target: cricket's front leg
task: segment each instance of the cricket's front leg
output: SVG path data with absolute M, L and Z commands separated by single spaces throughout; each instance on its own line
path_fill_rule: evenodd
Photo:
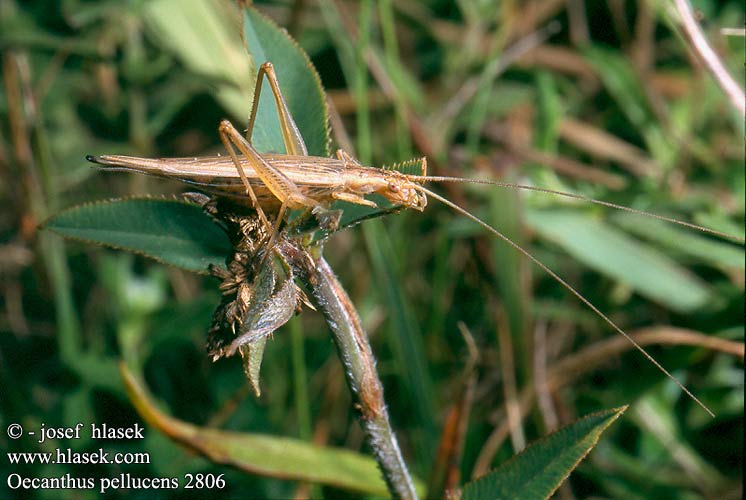
M 270 86 L 276 105 L 280 122 L 281 131 L 287 155 L 306 156 L 308 155 L 306 146 L 298 128 L 290 112 L 286 101 L 283 95 L 273 66 L 271 62 L 266 62 L 261 65 L 258 72 L 252 107 L 246 135 L 246 139 L 250 142 L 256 117 L 263 80 L 262 77 L 266 76 Z
M 331 195 L 333 199 L 370 207 L 374 208 L 378 208 L 378 206 L 374 201 L 368 200 L 361 196 L 353 193 L 347 192 L 333 192 Z

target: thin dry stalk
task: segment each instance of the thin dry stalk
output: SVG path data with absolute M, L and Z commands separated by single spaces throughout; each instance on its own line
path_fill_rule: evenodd
M 541 412 L 547 431 L 552 432 L 559 427 L 559 418 L 555 409 L 549 389 L 547 381 L 547 359 L 548 355 L 547 350 L 547 323 L 543 321 L 537 324 L 534 330 L 535 342 L 533 370 L 535 390 L 537 394 L 537 399 L 538 407 Z
M 459 322 L 458 327 L 467 346 L 469 354 L 461 379 L 458 385 L 458 397 L 447 413 L 438 449 L 427 488 L 428 496 L 432 498 L 450 498 L 456 491 L 461 483 L 461 466 L 468 422 L 475 396 L 477 376 L 475 370 L 479 357 L 479 353 L 471 333 L 463 322 Z
M 680 22 L 680 27 L 686 39 L 729 99 L 734 107 L 739 111 L 742 117 L 746 117 L 746 99 L 744 92 L 729 73 L 718 56 L 710 46 L 696 20 L 688 0 L 673 0 Z
M 524 449 L 526 445 L 526 440 L 525 433 L 522 426 L 522 417 L 518 400 L 518 393 L 515 370 L 514 357 L 515 359 L 509 325 L 505 314 L 501 313 L 497 319 L 497 334 L 499 347 L 501 375 L 502 374 L 505 403 L 507 410 L 507 419 L 510 429 L 510 435 L 514 451 L 518 453 Z
M 570 384 L 580 377 L 606 364 L 607 360 L 634 348 L 631 344 L 619 336 L 595 343 L 574 355 L 566 358 L 551 367 L 546 377 L 545 388 L 547 392 L 552 393 Z M 641 346 L 656 345 L 685 345 L 698 347 L 735 356 L 744 359 L 746 347 L 743 343 L 709 336 L 699 332 L 675 327 L 662 327 L 641 329 L 631 333 L 630 337 Z M 480 477 L 488 472 L 495 456 L 510 432 L 510 424 L 503 420 L 493 431 L 480 451 L 472 472 L 472 480 Z M 536 398 L 536 387 L 527 385 L 517 399 L 521 416 L 525 419 Z

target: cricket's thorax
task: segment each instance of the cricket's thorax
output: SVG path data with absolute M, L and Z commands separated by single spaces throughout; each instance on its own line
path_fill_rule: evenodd
M 426 207 L 427 201 L 426 197 L 416 188 L 417 184 L 398 171 L 363 167 L 346 167 L 343 174 L 344 184 L 344 190 L 361 195 L 376 193 L 382 196 L 395 205 L 401 205 L 421 211 Z

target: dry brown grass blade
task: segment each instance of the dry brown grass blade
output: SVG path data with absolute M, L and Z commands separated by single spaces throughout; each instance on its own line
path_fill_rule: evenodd
M 500 360 L 500 369 L 508 424 L 514 453 L 518 453 L 526 447 L 526 435 L 522 423 L 522 418 L 518 396 L 518 389 L 516 375 L 515 357 L 509 324 L 506 315 L 497 307 L 492 307 L 499 311 L 497 319 L 497 332 Z
M 468 347 L 469 355 L 461 380 L 458 385 L 458 395 L 455 402 L 448 410 L 428 485 L 427 491 L 430 498 L 449 498 L 461 484 L 461 464 L 467 427 L 474 399 L 477 377 L 475 371 L 475 367 L 478 360 L 478 352 L 473 337 L 464 323 L 459 322 L 458 327 Z
M 606 364 L 608 360 L 634 348 L 631 344 L 621 337 L 613 337 L 594 344 L 571 356 L 567 357 L 550 368 L 546 377 L 546 390 L 550 393 L 555 392 L 571 383 L 582 376 L 593 371 Z M 659 345 L 694 346 L 735 356 L 743 360 L 746 353 L 745 343 L 716 338 L 696 331 L 673 327 L 644 328 L 630 333 L 630 335 L 640 346 Z M 500 423 L 492 432 L 479 453 L 472 472 L 472 478 L 480 477 L 489 471 L 495 455 L 510 433 L 510 424 L 506 421 Z M 521 415 L 525 418 L 532 406 L 536 397 L 536 387 L 525 387 L 518 398 Z
M 565 117 L 560 121 L 559 132 L 561 138 L 593 156 L 603 159 L 618 162 L 624 168 L 637 176 L 655 175 L 658 170 L 653 160 L 646 155 L 644 151 L 597 127 L 573 118 Z

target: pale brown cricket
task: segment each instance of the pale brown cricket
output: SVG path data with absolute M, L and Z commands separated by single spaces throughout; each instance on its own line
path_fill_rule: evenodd
M 378 205 L 364 196 L 377 193 L 393 204 L 423 212 L 429 195 L 482 226 L 492 234 L 502 239 L 547 273 L 626 339 L 652 363 L 711 415 L 711 411 L 624 331 L 568 283 L 527 251 L 494 228 L 458 205 L 422 186 L 425 181 L 480 183 L 543 192 L 590 202 L 684 226 L 739 242 L 743 239 L 693 224 L 578 195 L 531 186 L 478 179 L 427 176 L 426 158 L 411 161 L 420 167 L 421 175 L 407 175 L 398 171 L 364 166 L 343 150 L 338 150 L 335 158 L 309 156 L 303 139 L 284 99 L 272 64 L 266 61 L 259 69 L 251 113 L 245 138 L 227 119 L 221 122 L 218 132 L 230 156 L 155 159 L 117 155 L 87 156 L 88 160 L 115 170 L 133 171 L 177 180 L 194 185 L 210 193 L 253 207 L 267 228 L 271 228 L 269 242 L 274 240 L 287 209 L 324 209 L 337 200 L 374 207 Z M 261 154 L 250 144 L 262 83 L 262 77 L 267 77 L 277 108 L 286 154 Z M 264 212 L 276 213 L 276 222 L 271 226 Z M 242 153 L 241 158 L 235 153 L 234 146 Z

